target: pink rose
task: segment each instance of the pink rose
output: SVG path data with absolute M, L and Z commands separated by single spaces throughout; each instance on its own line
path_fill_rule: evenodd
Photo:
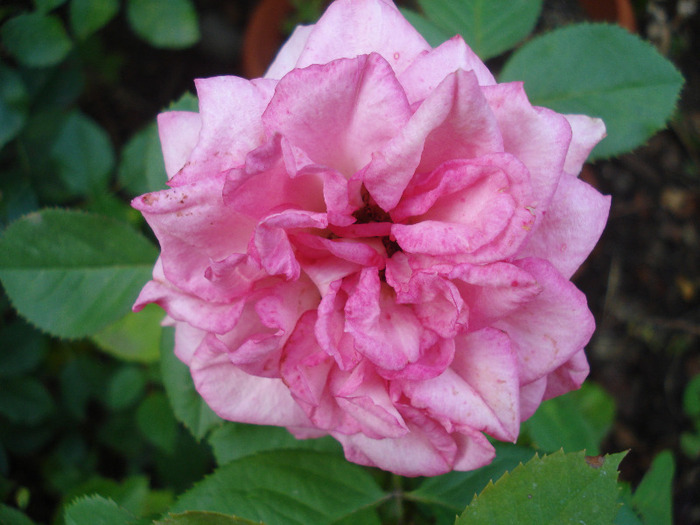
M 585 298 L 569 279 L 596 244 L 607 219 L 610 200 L 576 177 L 591 149 L 606 133 L 601 120 L 531 106 L 521 83 L 499 84 L 459 36 L 432 50 L 389 0 L 337 0 L 315 26 L 297 28 L 263 79 L 219 77 L 196 81 L 201 112 L 167 112 L 158 121 L 170 188 L 134 199 L 161 243 L 161 255 L 134 308 L 153 302 L 163 306 L 176 330 L 176 355 L 189 366 L 198 392 L 219 415 L 228 420 L 286 427 L 300 439 L 330 434 L 342 444 L 348 460 L 410 476 L 474 469 L 491 462 L 495 452 L 483 432 L 500 440 L 515 441 L 520 425 L 544 400 L 579 387 L 589 370 L 584 350 L 595 326 Z

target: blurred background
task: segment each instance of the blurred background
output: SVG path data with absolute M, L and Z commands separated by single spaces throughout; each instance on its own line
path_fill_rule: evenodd
M 169 17 L 162 17 L 141 0 L 96 2 L 73 0 L 1 1 L 0 15 L 0 227 L 33 210 L 48 206 L 66 206 L 95 211 L 141 225 L 138 215 L 127 206 L 129 198 L 145 191 L 140 173 L 163 173 L 153 126 L 156 115 L 175 101 L 190 108 L 193 100 L 180 98 L 194 89 L 194 78 L 222 75 L 258 76 L 294 24 L 313 21 L 323 7 L 315 0 L 272 1 L 270 7 L 257 0 L 167 0 Z M 594 13 L 591 1 L 545 0 L 536 33 L 596 16 L 609 17 L 651 42 L 680 69 L 687 80 L 670 126 L 632 153 L 587 165 L 581 177 L 613 198 L 609 223 L 596 250 L 573 279 L 588 297 L 599 328 L 588 348 L 592 383 L 602 388 L 593 408 L 610 414 L 602 430 L 599 453 L 631 450 L 621 466 L 621 477 L 636 487 L 660 451 L 671 451 L 675 460 L 672 494 L 676 523 L 700 523 L 700 2 L 693 0 L 633 0 L 622 14 Z M 4 503 L 24 509 L 37 522 L 53 522 L 63 501 L 98 490 L 137 507 L 144 515 L 167 507 L 171 499 L 212 467 L 211 452 L 174 421 L 158 377 L 157 354 L 133 358 L 93 351 L 94 341 L 67 342 L 45 336 L 18 319 L 5 295 L 0 298 L 2 362 L 0 369 L 0 495 Z M 104 153 L 91 165 L 101 181 L 65 176 L 80 149 Z M 34 17 L 18 29 L 7 22 L 21 13 Z M 508 53 L 491 58 L 487 64 L 497 73 Z M 265 12 L 282 16 L 271 22 L 264 21 Z

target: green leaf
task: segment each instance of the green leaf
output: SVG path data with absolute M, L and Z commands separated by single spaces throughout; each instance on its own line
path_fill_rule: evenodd
M 231 462 L 219 468 L 211 475 L 183 495 L 176 503 L 170 512 L 180 512 L 186 510 L 205 510 L 237 515 L 248 519 L 264 521 L 268 525 L 283 525 L 319 523 L 329 523 L 367 507 L 376 505 L 384 500 L 386 496 L 364 469 L 335 456 L 306 450 L 264 452 Z
M 142 286 L 150 277 L 157 250 L 149 241 L 125 224 L 98 216 L 68 210 L 48 209 L 27 216 L 11 224 L 0 239 L 0 278 L 8 296 L 19 313 L 41 329 L 60 337 L 75 338 L 93 334 L 128 313 Z
M 156 47 L 177 49 L 189 47 L 195 44 L 200 38 L 197 15 L 191 0 L 127 0 L 127 16 L 130 25 L 137 35 Z
M 599 448 L 600 443 L 610 430 L 615 416 L 615 402 L 600 386 L 590 383 L 585 383 L 580 390 L 574 391 L 544 402 L 533 416 L 523 424 L 523 431 L 527 432 L 538 448 L 547 452 L 553 452 L 562 448 L 567 453 L 585 449 L 587 454 L 596 455 L 600 453 Z
M 689 382 L 685 389 L 683 399 L 683 408 L 688 417 L 700 422 L 700 374 L 696 374 Z
M 177 423 L 172 413 L 167 397 L 162 392 L 156 392 L 149 396 L 142 402 L 137 411 L 137 421 L 138 427 L 142 434 L 153 444 L 167 454 L 172 454 L 175 449 L 177 433 Z
M 20 319 L 0 328 L 0 339 L 3 343 L 0 352 L 0 378 L 15 376 L 31 371 L 38 366 L 45 356 L 47 348 L 45 337 Z
M 138 195 L 166 188 L 167 177 L 165 169 L 157 127 L 154 123 L 135 134 L 124 147 L 123 154 L 118 171 L 118 181 L 133 195 Z
M 451 36 L 461 34 L 466 42 L 482 60 L 498 55 L 511 48 L 530 34 L 536 25 L 542 6 L 542 0 L 417 0 L 420 6 L 428 19 L 435 25 Z
M 0 524 L 5 525 L 34 525 L 34 522 L 28 517 L 24 514 L 18 510 L 0 503 Z
M 76 110 L 68 116 L 61 128 L 51 151 L 51 157 L 57 164 L 58 174 L 69 189 L 80 196 L 101 191 L 107 186 L 111 172 L 115 163 L 114 151 L 110 140 L 106 132 L 94 121 Z
M 26 118 L 28 103 L 28 98 L 26 90 L 21 78 L 18 73 L 4 64 L 0 63 L 0 149 L 17 135 L 21 130 L 24 125 Z
M 0 414 L 4 415 L 11 421 L 16 423 L 35 424 L 46 418 L 51 412 L 54 406 L 51 396 L 45 386 L 37 380 L 31 377 L 5 379 L 0 390 Z
M 101 28 L 105 25 L 116 15 L 119 10 L 119 0 L 71 0 L 69 13 L 71 26 L 76 37 L 82 40 Z
M 59 18 L 53 15 L 44 15 L 40 13 L 30 13 L 17 16 L 4 23 L 0 29 L 0 37 L 5 48 L 19 63 L 29 67 L 45 67 L 57 64 L 63 60 L 71 49 L 72 44 Z
M 93 496 L 79 499 L 66 508 L 64 516 L 65 525 L 138 525 L 145 524 L 147 520 L 141 520 L 133 516 L 130 512 L 125 509 L 120 507 L 114 502 L 99 496 Z
M 432 47 L 436 47 L 443 43 L 454 35 L 443 29 L 417 12 L 407 8 L 400 8 L 400 10 L 403 15 L 409 22 L 426 40 Z
M 342 455 L 341 447 L 338 442 L 329 436 L 317 439 L 297 439 L 284 428 L 278 427 L 227 422 L 213 430 L 208 439 L 219 465 L 265 450 L 286 449 L 305 449 L 329 452 Z
M 105 400 L 108 407 L 114 410 L 121 410 L 127 408 L 133 404 L 143 395 L 146 382 L 146 376 L 144 370 L 131 365 L 121 367 L 111 378 L 107 386 Z
M 164 386 L 176 418 L 188 428 L 196 439 L 200 440 L 213 428 L 219 425 L 222 421 L 208 406 L 195 389 L 190 373 L 189 368 L 176 357 L 173 351 L 174 347 L 174 328 L 164 328 L 161 346 L 161 370 Z
M 658 454 L 653 460 L 652 464 L 632 496 L 632 505 L 639 513 L 645 523 L 657 525 L 672 525 L 673 521 L 672 514 L 672 486 L 675 468 L 672 452 L 667 450 Z
M 122 360 L 145 363 L 150 363 L 158 361 L 162 329 L 160 322 L 164 316 L 163 310 L 156 305 L 148 305 L 138 313 L 129 312 L 124 317 L 109 325 L 92 336 L 92 338 L 102 350 Z
M 37 10 L 42 13 L 46 13 L 60 6 L 66 2 L 66 0 L 33 0 Z
M 594 524 L 611 524 L 618 510 L 617 496 L 617 468 L 625 453 L 592 457 L 585 457 L 583 452 L 566 454 L 558 452 L 541 458 L 536 456 L 526 464 L 518 466 L 510 474 L 506 474 L 494 484 L 490 483 L 457 520 L 456 525 L 509 525 L 515 523 L 535 523 L 539 525 L 554 525 L 587 523 Z
M 256 522 L 224 514 L 213 512 L 192 511 L 179 514 L 171 514 L 165 518 L 154 522 L 154 525 L 255 525 Z
M 523 81 L 532 104 L 547 107 L 562 113 L 584 114 L 602 118 L 605 122 L 608 136 L 593 150 L 592 158 L 602 158 L 627 152 L 644 143 L 647 138 L 662 128 L 674 110 L 683 80 L 680 73 L 648 43 L 617 26 L 598 24 L 580 24 L 559 29 L 534 39 L 515 52 L 502 71 L 500 82 Z
M 491 481 L 499 478 L 506 472 L 512 470 L 520 464 L 529 460 L 533 457 L 534 451 L 528 448 L 507 444 L 495 443 L 497 456 L 489 465 L 473 471 L 463 472 L 452 472 L 442 475 L 428 478 L 416 489 L 406 494 L 407 499 L 432 505 L 438 505 L 446 508 L 454 515 L 462 511 L 467 504 Z

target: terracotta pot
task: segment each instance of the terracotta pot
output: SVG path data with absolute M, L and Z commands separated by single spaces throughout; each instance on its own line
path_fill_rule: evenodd
M 613 22 L 618 24 L 633 33 L 637 33 L 637 27 L 634 12 L 630 0 L 578 0 L 585 11 L 593 20 Z
M 243 46 L 243 72 L 249 78 L 257 78 L 263 75 L 274 58 L 285 38 L 282 30 L 285 19 L 292 13 L 293 7 L 288 0 L 261 0 L 254 10 L 245 32 Z

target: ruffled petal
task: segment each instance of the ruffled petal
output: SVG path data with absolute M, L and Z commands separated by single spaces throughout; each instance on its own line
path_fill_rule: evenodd
M 376 53 L 349 59 L 341 59 L 325 64 L 292 71 L 281 80 L 263 118 L 266 127 L 269 131 L 282 134 L 292 144 L 302 149 L 313 162 L 331 167 L 349 177 L 370 161 L 372 152 L 380 148 L 397 133 L 410 116 L 410 109 L 402 88 L 386 60 Z
M 550 263 L 541 259 L 529 258 L 513 263 L 533 276 L 542 287 L 542 292 L 525 305 L 493 325 L 508 334 L 519 358 L 521 383 L 527 384 L 545 376 L 559 367 L 583 349 L 590 339 L 595 328 L 595 323 L 592 315 L 588 308 L 585 296 L 569 281 L 562 277 Z
M 202 123 L 199 113 L 180 111 L 172 111 L 159 114 L 157 119 L 159 136 L 161 144 L 166 172 L 169 180 L 184 166 L 198 142 Z
M 514 82 L 482 87 L 483 92 L 495 115 L 503 137 L 505 151 L 515 156 L 528 168 L 531 178 L 532 194 L 535 200 L 532 205 L 539 221 L 542 211 L 546 210 L 555 191 L 562 173 L 572 134 L 570 125 L 564 116 L 547 109 L 531 106 L 521 82 Z
M 607 221 L 612 198 L 603 195 L 586 183 L 567 174 L 561 180 L 554 196 L 541 222 L 519 253 L 519 257 L 537 257 L 548 260 L 565 278 L 570 278 L 592 251 L 601 236 Z
M 171 179 L 170 186 L 179 186 L 210 177 L 215 177 L 220 173 L 243 163 L 248 152 L 260 145 L 264 137 L 264 130 L 261 118 L 272 92 L 261 85 L 238 77 L 226 76 L 195 80 L 199 102 L 199 113 L 202 125 L 197 144 L 192 151 L 184 167 Z
M 584 115 L 564 115 L 572 129 L 572 140 L 565 159 L 564 170 L 568 173 L 574 175 L 578 175 L 594 146 L 606 136 L 606 128 L 604 122 L 598 118 L 594 118 Z
M 311 31 L 296 65 L 298 69 L 314 64 L 324 64 L 339 58 L 350 58 L 375 52 L 383 56 L 397 73 L 403 71 L 421 52 L 430 50 L 430 46 L 424 39 L 403 16 L 391 1 L 383 0 L 339 0 L 332 3 Z
M 250 375 L 231 363 L 227 354 L 209 345 L 206 338 L 194 354 L 190 363 L 190 368 L 196 389 L 212 409 L 221 417 L 225 419 L 245 423 L 297 427 L 309 427 L 313 426 L 297 403 L 293 399 L 288 388 L 281 379 L 261 377 Z
M 363 182 L 378 205 L 388 211 L 393 210 L 415 173 L 429 173 L 440 164 L 453 159 L 468 159 L 503 150 L 503 144 L 495 118 L 484 98 L 474 73 L 460 70 L 445 78 L 421 104 L 401 131 L 379 151 L 373 155 L 372 161 L 362 173 Z
M 480 85 L 492 85 L 496 83 L 494 77 L 474 52 L 469 48 L 460 35 L 456 35 L 431 51 L 419 55 L 403 73 L 398 77 L 405 90 L 411 104 L 423 100 L 450 74 L 460 69 L 466 71 L 473 71 Z

